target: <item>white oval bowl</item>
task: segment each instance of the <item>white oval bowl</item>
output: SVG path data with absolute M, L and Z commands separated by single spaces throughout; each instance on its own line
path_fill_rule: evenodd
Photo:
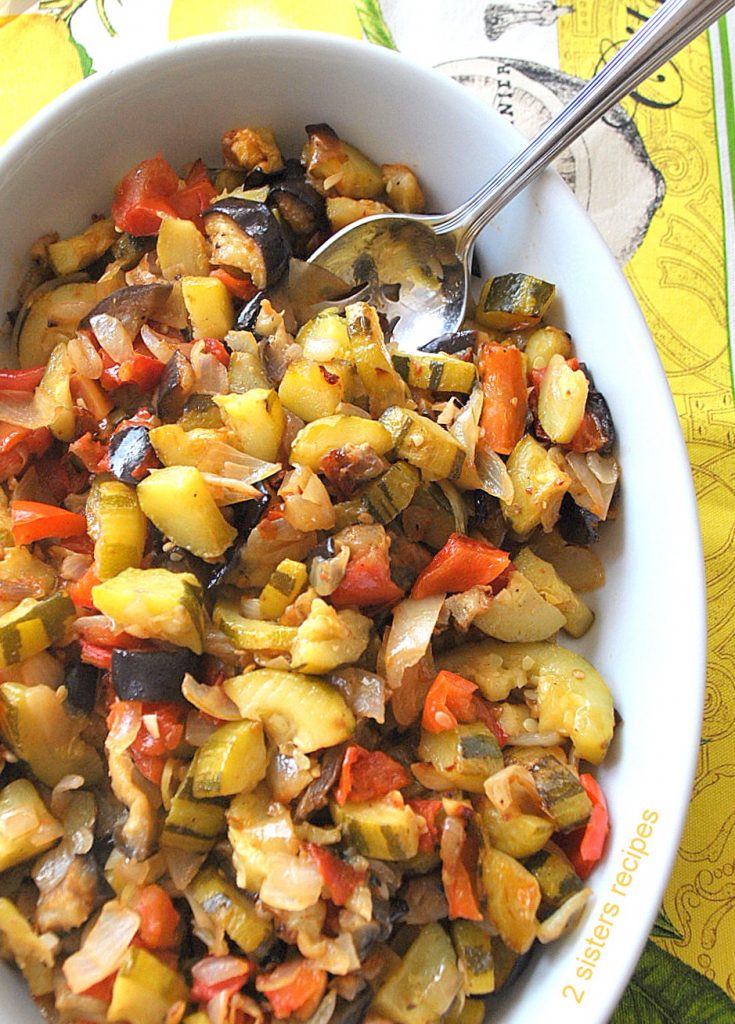
M 688 460 L 667 382 L 642 315 L 624 277 L 589 219 L 557 175 L 548 171 L 485 230 L 478 244 L 483 274 L 524 271 L 557 283 L 558 297 L 549 318 L 568 329 L 611 407 L 619 434 L 618 453 L 623 469 L 621 517 L 604 531 L 602 546 L 608 584 L 592 597 L 599 618 L 579 646 L 608 680 L 623 721 L 599 777 L 608 799 L 613 826 L 604 860 L 592 876 L 593 900 L 578 930 L 536 954 L 517 984 L 493 1002 L 492 1020 L 519 1024 L 539 1015 L 549 1021 L 607 1022 L 633 970 L 663 895 L 685 819 L 698 747 L 704 688 L 706 617 L 700 533 Z M 0 150 L 0 222 L 3 227 L 3 259 L 0 268 L 1 309 L 11 309 L 30 244 L 46 231 L 75 232 L 94 214 L 108 211 L 114 185 L 129 167 L 159 151 L 178 168 L 198 155 L 217 163 L 222 132 L 241 123 L 272 125 L 286 154 L 301 152 L 304 124 L 325 121 L 379 162 L 404 162 L 417 167 L 435 210 L 446 210 L 465 198 L 523 144 L 518 134 L 459 85 L 388 50 L 320 33 L 280 33 L 204 37 L 175 45 L 122 68 L 87 80 L 51 104 Z M 0 974 L 0 1023 L 35 1024 L 40 1018 L 16 977 L 4 968 Z

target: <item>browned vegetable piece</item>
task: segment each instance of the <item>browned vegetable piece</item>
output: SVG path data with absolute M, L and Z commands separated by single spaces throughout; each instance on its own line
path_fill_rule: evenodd
M 267 127 L 252 128 L 244 127 L 229 130 L 222 137 L 222 151 L 225 162 L 228 166 L 241 168 L 247 171 L 260 170 L 267 173 L 279 172 L 284 166 L 283 158 L 271 129 Z
M 391 206 L 395 211 L 406 213 L 420 213 L 424 211 L 425 205 L 425 197 L 417 178 L 414 172 L 404 164 L 384 164 L 381 168 L 385 185 L 385 189 Z
M 154 282 L 149 284 L 131 285 L 113 292 L 99 302 L 82 322 L 82 326 L 88 326 L 92 317 L 103 314 L 116 318 L 135 336 L 143 323 L 155 318 L 162 310 L 172 291 L 172 285 L 167 282 Z
M 167 422 L 172 422 L 179 418 L 194 387 L 195 380 L 193 370 L 190 363 L 182 353 L 177 350 L 165 365 L 157 390 L 156 407 L 160 418 Z
M 277 219 L 265 204 L 241 198 L 229 197 L 215 202 L 204 214 L 205 231 L 212 245 L 212 263 L 236 268 L 249 275 L 257 288 L 263 288 L 272 284 L 280 278 L 287 267 L 290 251 L 282 228 Z
M 383 192 L 383 178 L 381 170 L 375 163 L 354 147 L 340 139 L 334 130 L 329 125 L 322 123 L 306 126 L 308 141 L 302 154 L 302 160 L 307 172 L 307 178 L 329 195 L 350 197 L 354 199 L 367 199 L 374 198 Z
M 339 196 L 326 199 L 326 210 L 330 226 L 334 232 L 361 219 L 378 214 L 392 212 L 391 208 L 382 202 L 369 199 L 355 199 Z

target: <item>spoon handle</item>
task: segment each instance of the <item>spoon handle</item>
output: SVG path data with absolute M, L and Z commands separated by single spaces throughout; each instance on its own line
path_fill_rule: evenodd
M 467 255 L 479 233 L 508 202 L 524 189 L 530 180 L 593 123 L 735 4 L 735 0 L 667 0 L 619 51 L 535 137 L 523 150 L 508 162 L 466 202 L 447 215 L 437 218 L 434 229 L 440 233 L 458 232 L 457 251 L 461 258 Z

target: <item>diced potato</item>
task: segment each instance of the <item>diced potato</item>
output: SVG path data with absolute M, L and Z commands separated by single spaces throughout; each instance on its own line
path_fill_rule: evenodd
M 155 469 L 138 485 L 137 492 L 141 509 L 160 531 L 175 544 L 204 559 L 215 559 L 222 555 L 237 537 L 237 531 L 227 522 L 217 505 L 200 471 L 192 466 L 172 466 L 161 469 Z
M 272 130 L 268 127 L 245 127 L 230 130 L 223 135 L 222 142 L 223 155 L 227 165 L 241 168 L 249 172 L 258 169 L 268 173 L 280 171 L 284 165 L 283 158 Z
M 423 213 L 425 206 L 425 197 L 415 174 L 410 168 L 403 164 L 383 164 L 381 168 L 386 191 L 390 205 L 395 211 L 405 213 Z
M 514 558 L 514 563 L 519 571 L 530 581 L 546 601 L 558 608 L 566 618 L 564 629 L 575 637 L 579 637 L 588 631 L 594 620 L 594 615 L 590 609 L 559 576 L 551 563 L 543 560 L 533 553 L 530 548 L 523 548 Z
M 223 412 L 226 422 L 237 434 L 246 453 L 261 460 L 272 462 L 276 460 L 284 434 L 286 421 L 280 398 L 274 389 L 254 388 L 243 394 L 215 395 L 214 400 Z
M 564 331 L 557 327 L 545 325 L 534 330 L 526 340 L 525 352 L 528 362 L 529 369 L 542 369 L 546 367 L 553 355 L 558 354 L 565 359 L 572 356 L 572 348 L 570 336 Z
M 530 435 L 525 435 L 516 445 L 507 462 L 507 469 L 514 486 L 514 497 L 512 503 L 502 506 L 503 513 L 516 534 L 525 535 L 541 524 L 547 532 L 551 530 L 557 519 L 562 499 L 570 485 L 570 478 L 554 461 L 546 449 Z
M 589 388 L 588 380 L 582 370 L 572 370 L 562 355 L 555 353 L 551 358 L 539 388 L 538 416 L 541 427 L 550 439 L 556 443 L 565 444 L 570 442 L 579 428 L 583 419 Z
M 379 167 L 355 147 L 340 139 L 327 124 L 309 126 L 309 138 L 301 157 L 309 179 L 331 195 L 348 196 L 355 199 L 374 198 L 383 191 L 383 176 Z
M 234 311 L 231 297 L 225 285 L 217 278 L 206 276 L 184 276 L 181 281 L 183 297 L 194 338 L 214 338 L 221 341 L 232 328 L 234 320 Z
M 80 233 L 53 243 L 48 246 L 48 254 L 51 265 L 56 274 L 60 276 L 74 273 L 85 268 L 104 254 L 117 238 L 114 222 L 109 218 L 96 221 Z
M 347 197 L 337 196 L 326 199 L 326 211 L 330 226 L 334 233 L 344 227 L 361 219 L 378 214 L 393 212 L 390 207 L 379 201 L 368 199 L 354 199 Z
M 510 574 L 508 585 L 494 597 L 487 611 L 476 617 L 473 624 L 488 635 L 507 642 L 530 642 L 548 639 L 565 625 L 565 617 L 559 609 L 545 600 L 528 579 L 519 572 Z
M 349 363 L 339 362 L 317 362 L 300 358 L 289 365 L 279 387 L 279 396 L 284 406 L 306 422 L 334 414 L 339 404 L 345 399 L 346 383 L 353 376 Z
M 184 276 L 207 277 L 210 269 L 208 244 L 205 238 L 192 221 L 173 217 L 165 217 L 162 222 L 157 239 L 157 255 L 163 277 L 170 281 Z
M 349 358 L 351 351 L 346 319 L 334 309 L 328 309 L 323 311 L 303 325 L 296 336 L 296 342 L 303 347 L 305 357 L 310 359 L 319 360 L 345 359 Z
M 347 330 L 356 369 L 370 400 L 370 411 L 373 416 L 378 416 L 390 406 L 406 406 L 409 396 L 407 386 L 393 366 L 384 338 L 376 310 L 366 302 L 355 302 L 346 307 Z
M 348 444 L 359 445 L 367 444 L 379 455 L 383 455 L 393 447 L 393 441 L 390 434 L 382 424 L 377 421 L 357 416 L 348 416 L 336 414 L 314 420 L 299 431 L 292 445 L 290 459 L 292 463 L 305 465 L 316 472 L 324 455 L 328 452 Z

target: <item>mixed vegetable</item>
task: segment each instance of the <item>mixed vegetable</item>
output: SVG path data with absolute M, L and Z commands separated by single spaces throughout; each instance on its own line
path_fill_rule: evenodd
M 219 169 L 197 160 L 181 176 L 159 155 L 141 162 L 117 185 L 110 212 L 73 237 L 39 239 L 13 324 L 20 366 L 0 373 L 0 951 L 18 966 L 50 1021 L 145 1024 L 263 1024 L 274 1019 L 326 1024 L 481 1024 L 484 1001 L 520 971 L 533 944 L 554 941 L 578 921 L 590 893 L 585 880 L 603 854 L 608 827 L 605 798 L 589 767 L 601 764 L 614 734 L 611 692 L 593 666 L 562 642 L 589 630 L 594 616 L 583 595 L 604 583 L 604 568 L 592 548 L 601 522 L 611 517 L 618 478 L 611 413 L 564 330 L 544 321 L 555 286 L 519 272 L 491 278 L 461 332 L 427 341 L 419 353 L 397 351 L 384 318 L 326 274 L 314 295 L 303 261 L 335 228 L 381 210 L 421 211 L 425 200 L 415 173 L 401 163 L 379 166 L 324 125 L 312 125 L 301 160 L 285 160 L 270 129 L 245 127 L 226 132 Z

